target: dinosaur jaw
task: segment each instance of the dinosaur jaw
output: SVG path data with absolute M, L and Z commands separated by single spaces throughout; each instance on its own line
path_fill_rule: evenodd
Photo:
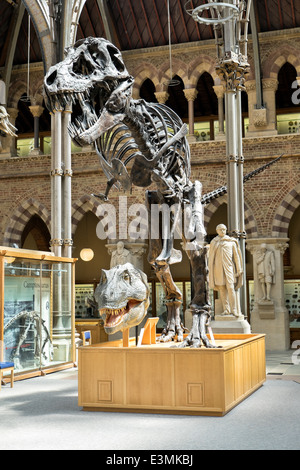
M 145 315 L 149 304 L 148 300 L 142 300 L 130 299 L 125 306 L 118 308 L 103 307 L 99 310 L 100 314 L 104 321 L 105 332 L 110 335 L 115 333 L 118 331 L 122 331 L 135 325 L 139 324 Z
M 131 78 L 117 85 L 114 80 L 93 84 L 89 88 L 85 82 L 78 84 L 76 90 L 70 90 L 66 88 L 62 88 L 53 93 L 46 92 L 46 98 L 48 103 L 48 107 L 53 110 L 64 109 L 68 107 L 72 107 L 71 121 L 68 126 L 68 131 L 70 136 L 75 143 L 80 146 L 91 145 L 106 132 L 120 122 L 125 118 L 125 110 L 130 101 L 133 79 Z
M 58 90 L 54 93 L 46 93 L 46 97 L 49 109 L 55 110 L 71 108 L 72 110 L 71 120 L 68 126 L 68 131 L 70 136 L 78 146 L 90 145 L 106 130 L 103 124 L 108 119 L 105 115 L 106 108 L 103 104 L 108 100 L 113 90 L 113 86 L 106 83 L 104 87 L 95 86 L 87 87 L 86 84 L 80 84 L 76 90 L 62 89 Z

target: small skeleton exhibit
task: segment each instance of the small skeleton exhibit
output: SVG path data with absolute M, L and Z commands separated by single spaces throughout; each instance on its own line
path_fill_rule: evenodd
M 72 317 L 72 302 L 63 288 L 67 281 L 73 281 L 72 265 L 75 261 L 71 259 L 57 258 L 50 253 L 34 251 L 5 247 L 0 247 L 0 281 L 4 291 L 0 312 L 0 355 L 3 360 L 14 363 L 14 368 L 17 375 L 27 374 L 27 373 L 39 375 L 43 371 L 73 361 L 74 321 Z M 60 293 L 60 303 L 56 300 Z

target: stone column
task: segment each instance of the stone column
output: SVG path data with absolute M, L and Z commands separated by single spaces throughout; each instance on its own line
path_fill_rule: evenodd
M 217 85 L 213 87 L 218 99 L 218 113 L 219 129 L 219 133 L 215 136 L 215 140 L 224 140 L 225 138 L 225 129 L 224 122 L 225 118 L 224 111 L 224 86 L 222 85 Z
M 194 134 L 194 102 L 198 94 L 198 93 L 197 89 L 193 88 L 189 89 L 185 89 L 183 90 L 186 98 L 188 102 L 188 106 L 189 126 L 189 136 L 188 136 L 190 141 L 194 141 L 196 140 Z
M 169 97 L 169 96 L 168 92 L 164 91 L 162 92 L 155 92 L 155 96 L 158 102 L 158 103 L 163 104 L 165 104 Z
M 266 334 L 266 349 L 271 351 L 288 350 L 290 347 L 290 337 L 288 312 L 285 306 L 284 289 L 284 280 L 283 257 L 284 253 L 288 246 L 288 239 L 284 238 L 266 238 L 262 239 L 251 239 L 247 241 L 247 249 L 252 253 L 253 257 L 254 291 L 254 306 L 251 312 L 251 329 L 253 333 Z M 264 298 L 264 293 L 260 276 L 261 270 L 259 263 L 261 254 L 262 244 L 271 255 L 274 261 L 274 274 L 270 277 L 269 281 L 271 281 L 270 298 Z
M 248 96 L 249 122 L 247 137 L 258 137 L 263 134 L 263 136 L 273 135 L 277 135 L 276 101 L 275 96 L 278 84 L 277 79 L 263 79 L 263 89 L 264 107 L 257 107 L 256 81 L 254 80 L 246 81 L 245 85 Z
M 263 100 L 265 104 L 266 110 L 266 122 L 267 120 L 266 128 L 263 135 L 278 135 L 277 128 L 276 103 L 276 93 L 278 86 L 278 80 L 272 78 L 262 79 L 263 89 Z
M 43 106 L 35 105 L 33 106 L 29 106 L 29 108 L 34 118 L 34 148 L 30 153 L 30 155 L 37 155 L 41 154 L 39 140 L 39 119 L 42 114 L 44 110 Z
M 12 136 L 8 135 L 5 135 L 7 136 L 1 138 L 2 148 L 2 150 L 0 147 L 0 156 L 4 158 L 17 156 L 16 143 L 16 138 Z M 6 108 L 10 118 L 10 122 L 15 126 L 15 122 L 19 112 L 17 108 Z

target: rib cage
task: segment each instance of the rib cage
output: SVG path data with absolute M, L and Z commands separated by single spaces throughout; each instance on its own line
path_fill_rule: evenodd
M 181 185 L 189 182 L 190 172 L 190 151 L 187 141 L 185 137 L 180 138 L 172 145 L 165 150 L 157 160 L 156 157 L 166 143 L 178 133 L 184 124 L 175 112 L 163 104 L 148 103 L 143 100 L 132 100 L 127 113 L 123 121 L 112 128 L 98 139 L 96 146 L 99 156 L 101 165 L 107 178 L 111 179 L 114 175 L 110 170 L 114 159 L 121 160 L 128 172 L 130 162 L 136 160 L 140 161 L 145 170 L 158 170 L 162 176 L 168 176 L 174 179 L 174 185 L 178 180 L 178 176 L 181 181 Z M 119 187 L 118 181 L 114 184 Z

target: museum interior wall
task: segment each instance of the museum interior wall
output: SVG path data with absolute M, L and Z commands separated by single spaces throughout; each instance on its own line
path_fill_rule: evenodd
M 260 55 L 262 75 L 263 107 L 259 107 L 256 101 L 256 88 L 252 42 L 249 43 L 250 70 L 243 93 L 244 153 L 244 173 L 249 173 L 282 155 L 281 160 L 265 171 L 245 183 L 245 220 L 247 236 L 247 251 L 246 258 L 249 308 L 248 317 L 250 324 L 253 309 L 254 255 L 259 244 L 267 243 L 268 247 L 280 253 L 285 285 L 283 304 L 287 309 L 290 324 L 296 325 L 300 315 L 300 266 L 298 262 L 300 250 L 300 94 L 294 84 L 300 74 L 300 33 L 298 29 L 260 33 Z M 34 63 L 30 68 L 30 102 L 23 99 L 27 89 L 28 69 L 25 65 L 13 68 L 8 94 L 7 107 L 12 122 L 18 129 L 18 138 L 1 136 L 0 163 L 0 245 L 43 251 L 49 246 L 51 227 L 51 117 L 45 107 L 42 93 L 44 70 L 42 63 Z M 192 180 L 200 180 L 203 185 L 203 195 L 226 184 L 226 150 L 224 122 L 223 88 L 215 72 L 215 46 L 213 40 L 173 46 L 173 71 L 179 83 L 176 87 L 167 87 L 164 82 L 169 71 L 168 47 L 161 47 L 124 51 L 123 56 L 128 70 L 135 77 L 134 97 L 166 104 L 175 110 L 188 125 L 192 167 Z M 99 280 L 101 269 L 109 269 L 112 251 L 117 240 L 100 240 L 96 233 L 100 201 L 91 194 L 105 191 L 106 179 L 101 170 L 96 153 L 89 147 L 81 149 L 72 145 L 72 231 L 73 241 L 72 256 L 78 259 L 76 266 L 76 286 L 78 290 L 77 318 L 87 318 L 92 313 L 86 301 L 86 295 L 91 295 Z M 159 302 L 161 293 L 147 260 L 147 240 L 134 241 L 124 239 L 125 247 L 132 252 L 147 275 L 152 289 L 152 315 L 163 315 Z M 224 195 L 205 206 L 205 223 L 209 241 L 214 237 L 218 223 L 226 223 L 228 196 Z M 184 289 L 184 309 L 188 307 L 191 286 L 188 260 L 184 253 L 183 264 L 172 266 L 173 277 Z M 144 191 L 136 188 L 133 194 L 127 194 L 127 207 L 144 201 Z M 124 217 L 124 207 L 120 207 L 120 196 L 126 196 L 114 190 L 110 195 L 110 202 L 115 206 L 118 216 Z M 93 260 L 86 262 L 81 259 L 80 253 L 83 248 L 91 248 L 94 253 Z M 206 90 L 207 101 L 199 102 L 200 90 Z M 300 329 L 294 328 L 291 340 L 300 338 Z M 180 241 L 176 241 L 175 247 L 180 249 Z M 260 322 L 257 328 L 265 328 Z

